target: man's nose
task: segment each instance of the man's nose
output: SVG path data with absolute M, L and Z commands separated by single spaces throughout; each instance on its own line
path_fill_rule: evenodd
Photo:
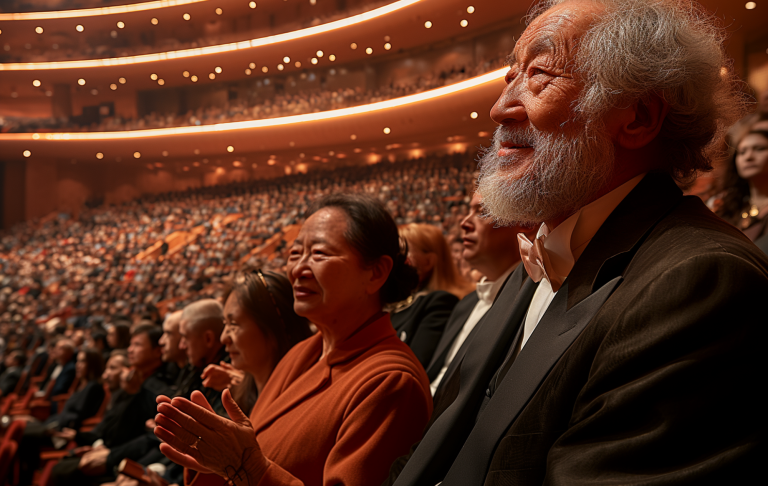
M 514 80 L 505 87 L 497 101 L 492 108 L 490 114 L 492 119 L 498 124 L 504 126 L 512 125 L 527 120 L 527 114 L 519 93 L 515 80 Z

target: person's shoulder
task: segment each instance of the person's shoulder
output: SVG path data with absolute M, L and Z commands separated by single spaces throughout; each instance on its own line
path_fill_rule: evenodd
M 437 290 L 428 293 L 420 297 L 419 300 L 422 300 L 425 307 L 453 307 L 461 300 L 455 295 L 449 292 L 442 290 Z

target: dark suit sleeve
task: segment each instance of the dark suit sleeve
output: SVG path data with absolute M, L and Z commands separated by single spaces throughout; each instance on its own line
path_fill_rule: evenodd
M 458 298 L 452 294 L 442 291 L 436 291 L 421 297 L 428 300 L 417 317 L 420 321 L 417 326 L 414 336 L 410 343 L 410 347 L 422 365 L 426 369 L 436 349 L 452 311 L 458 302 Z
M 7 371 L 0 376 L 0 391 L 2 392 L 2 396 L 6 396 L 13 392 L 20 378 L 21 372 L 16 370 L 12 371 Z
M 75 378 L 76 371 L 74 362 L 68 362 L 63 368 L 53 385 L 51 392 L 51 397 L 61 394 L 67 393 Z
M 758 455 L 758 446 L 764 439 L 765 428 L 753 419 L 765 416 L 760 391 L 766 367 L 763 358 L 766 339 L 765 304 L 768 287 L 765 275 L 753 265 L 740 258 L 726 254 L 691 257 L 669 269 L 645 286 L 624 310 L 616 313 L 615 322 L 599 344 L 586 382 L 575 404 L 568 428 L 555 442 L 547 456 L 545 484 L 558 485 L 587 484 L 600 478 L 600 483 L 661 485 L 684 484 L 748 484 L 761 475 L 754 469 L 765 460 Z M 601 312 L 612 313 L 610 300 Z

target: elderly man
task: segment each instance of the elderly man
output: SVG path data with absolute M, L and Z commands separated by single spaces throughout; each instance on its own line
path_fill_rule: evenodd
M 765 432 L 759 379 L 764 373 L 765 326 L 756 321 L 768 291 L 768 260 L 742 234 L 713 215 L 697 198 L 683 196 L 675 183 L 710 168 L 709 151 L 717 146 L 725 128 L 741 115 L 742 105 L 731 78 L 720 69 L 728 64 L 721 43 L 722 33 L 695 2 L 676 0 L 549 0 L 541 5 L 514 49 L 504 91 L 490 114 L 499 125 L 492 149 L 483 157 L 478 185 L 488 213 L 501 223 L 538 223 L 535 241 L 520 236 L 523 264 L 532 279 L 524 279 L 521 265 L 512 275 L 485 320 L 505 325 L 483 325 L 472 339 L 457 371 L 441 386 L 457 392 L 437 395 L 433 423 L 394 483 L 398 486 L 425 485 L 461 486 L 551 484 L 748 484 L 760 475 Z

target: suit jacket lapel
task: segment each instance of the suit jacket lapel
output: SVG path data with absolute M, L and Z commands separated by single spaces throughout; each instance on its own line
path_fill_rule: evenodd
M 473 292 L 458 303 L 451 315 L 441 338 L 436 349 L 432 360 L 427 368 L 427 374 L 430 380 L 434 380 L 437 375 L 444 364 L 445 358 L 453 343 L 456 337 L 462 329 L 465 323 L 479 300 L 477 292 Z
M 621 281 L 622 277 L 616 277 L 570 310 L 566 310 L 568 291 L 566 281 L 526 344 L 513 363 L 507 376 L 501 383 L 496 393 L 482 413 L 443 482 L 444 486 L 483 485 L 488 465 L 499 440 L 538 389 L 540 384 L 546 377 L 551 369 L 603 305 Z

